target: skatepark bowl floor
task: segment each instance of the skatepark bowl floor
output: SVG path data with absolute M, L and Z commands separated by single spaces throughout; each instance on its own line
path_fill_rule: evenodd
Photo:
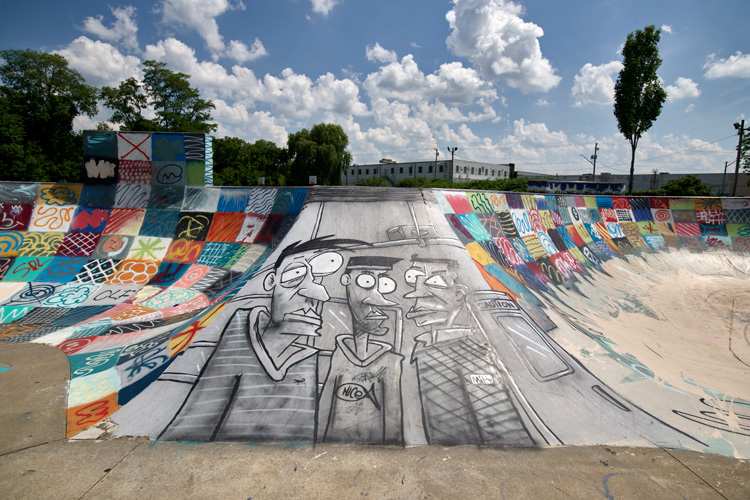
M 325 187 L 293 188 L 210 188 L 210 140 L 192 135 L 92 132 L 84 137 L 88 179 L 82 184 L 0 183 L 0 487 L 4 498 L 114 498 L 139 496 L 166 498 L 750 498 L 750 238 L 750 200 L 740 198 L 653 198 L 600 195 L 525 194 L 454 190 Z

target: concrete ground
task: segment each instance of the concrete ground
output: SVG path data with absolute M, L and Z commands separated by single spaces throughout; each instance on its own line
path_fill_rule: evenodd
M 540 498 L 547 500 L 562 498 L 599 499 L 655 498 L 676 499 L 750 499 L 750 462 L 700 453 L 651 448 L 622 448 L 607 446 L 542 448 L 417 447 L 411 448 L 341 445 L 289 446 L 219 443 L 153 442 L 143 439 L 64 440 L 64 411 L 67 363 L 61 351 L 44 345 L 3 343 L 0 350 L 0 498 L 110 499 L 169 498 L 275 499 L 280 498 Z

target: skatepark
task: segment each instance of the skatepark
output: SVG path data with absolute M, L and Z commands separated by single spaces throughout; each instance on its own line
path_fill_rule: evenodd
M 3 396 L 0 483 L 13 492 L 59 492 L 66 498 L 120 497 L 146 486 L 150 495 L 180 496 L 165 477 L 188 488 L 189 495 L 245 498 L 359 496 L 403 498 L 440 496 L 626 498 L 745 498 L 750 490 L 750 296 L 750 198 L 670 198 L 353 187 L 211 187 L 211 140 L 198 134 L 91 133 L 84 136 L 85 175 L 83 184 L 0 183 L 0 384 Z M 225 487 L 209 494 L 193 481 Z

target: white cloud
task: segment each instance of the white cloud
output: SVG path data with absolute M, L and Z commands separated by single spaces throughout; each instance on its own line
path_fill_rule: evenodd
M 267 54 L 266 50 L 261 41 L 256 38 L 250 49 L 243 41 L 234 40 L 230 41 L 229 46 L 225 46 L 222 35 L 220 34 L 216 18 L 230 10 L 245 10 L 245 5 L 240 1 L 235 4 L 230 3 L 229 0 L 164 0 L 161 8 L 162 20 L 166 24 L 182 25 L 195 30 L 204 40 L 215 61 L 220 57 L 229 57 L 241 64 L 248 61 L 252 61 Z
M 249 49 L 244 42 L 236 40 L 232 40 L 229 44 L 226 51 L 226 55 L 240 64 L 250 61 L 253 61 L 268 54 L 261 41 L 257 37 Z
M 666 24 L 661 26 L 661 31 L 662 31 L 671 35 L 672 34 L 674 33 L 673 29 L 671 25 L 666 25 Z
M 321 14 L 325 16 L 337 5 L 341 3 L 344 0 L 311 0 L 312 4 L 312 8 L 313 12 Z
M 220 137 L 230 136 L 239 137 L 250 142 L 263 139 L 271 141 L 280 147 L 285 147 L 287 142 L 288 134 L 284 125 L 280 123 L 278 118 L 273 116 L 269 112 L 261 111 L 249 112 L 246 107 L 236 103 L 231 106 L 222 100 L 218 99 L 213 101 L 216 107 L 211 116 L 219 123 L 219 128 L 215 134 Z
M 694 110 L 695 106 L 694 103 L 692 103 L 688 105 L 684 111 L 684 113 L 688 113 Z
M 703 77 L 711 79 L 730 77 L 745 78 L 750 78 L 750 54 L 743 54 L 739 50 L 735 54 L 726 59 L 717 59 L 715 54 L 711 54 L 702 68 L 707 70 Z
M 542 106 L 540 107 L 549 106 L 550 104 L 545 98 L 539 98 L 535 103 L 536 106 Z
M 494 81 L 505 81 L 509 86 L 520 89 L 523 93 L 545 92 L 558 85 L 562 79 L 556 73 L 549 60 L 543 57 L 538 38 L 544 35 L 542 28 L 535 24 L 526 22 L 520 17 L 523 12 L 522 6 L 507 0 L 454 0 L 454 8 L 445 15 L 452 31 L 446 41 L 449 49 L 458 56 L 467 57 L 485 78 Z
M 571 94 L 575 101 L 574 105 L 578 107 L 588 104 L 612 105 L 614 101 L 614 88 L 615 82 L 612 76 L 622 70 L 622 63 L 618 61 L 610 61 L 612 62 L 597 66 L 587 63 L 580 69 L 579 73 L 574 78 L 574 83 Z
M 464 68 L 461 63 L 455 62 L 442 64 L 435 74 L 426 75 L 421 71 L 411 55 L 407 55 L 399 62 L 394 62 L 380 68 L 380 70 L 367 76 L 363 86 L 372 100 L 380 98 L 394 99 L 409 103 L 416 103 L 436 99 L 442 102 L 452 104 L 470 104 L 479 98 L 491 101 L 497 98 L 496 92 L 490 83 L 482 80 L 476 71 L 470 68 Z
M 366 56 L 369 61 L 384 63 L 392 63 L 397 61 L 397 56 L 396 52 L 385 49 L 377 42 L 374 47 L 366 46 Z
M 103 16 L 89 17 L 85 18 L 83 22 L 83 30 L 95 35 L 101 39 L 110 42 L 118 42 L 122 41 L 122 45 L 126 48 L 134 51 L 138 51 L 137 33 L 138 29 L 135 17 L 136 9 L 132 6 L 128 6 L 121 8 L 117 8 L 109 7 L 116 20 L 110 28 L 104 26 L 103 20 Z
M 666 87 L 669 101 L 675 101 L 687 98 L 696 98 L 700 95 L 700 91 L 696 82 L 689 78 L 679 77 L 676 81 L 675 85 L 670 85 Z
M 72 68 L 80 72 L 88 84 L 98 86 L 115 86 L 130 76 L 138 77 L 140 60 L 136 57 L 121 54 L 117 49 L 108 43 L 92 40 L 85 36 L 81 36 L 74 40 L 65 48 L 54 52 L 65 57 Z

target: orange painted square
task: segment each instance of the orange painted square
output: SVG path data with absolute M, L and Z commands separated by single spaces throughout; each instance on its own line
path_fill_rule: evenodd
M 210 229 L 205 241 L 222 242 L 234 242 L 241 228 L 245 216 L 244 212 L 219 212 L 214 214 Z

